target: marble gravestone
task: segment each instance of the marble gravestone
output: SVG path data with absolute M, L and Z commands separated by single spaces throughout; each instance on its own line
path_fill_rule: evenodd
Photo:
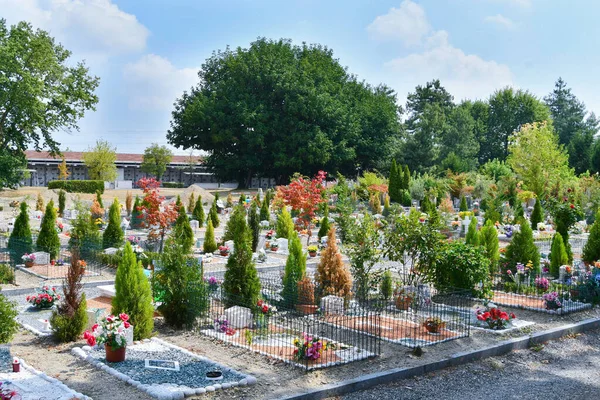
M 344 299 L 341 297 L 331 295 L 322 298 L 320 304 L 321 308 L 326 315 L 344 315 Z
M 251 310 L 249 308 L 238 306 L 234 306 L 224 311 L 225 318 L 228 322 L 230 327 L 236 329 L 240 329 L 249 327 L 252 325 L 253 317 Z

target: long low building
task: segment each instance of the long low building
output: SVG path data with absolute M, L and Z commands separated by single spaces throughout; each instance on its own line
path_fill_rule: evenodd
M 161 181 L 182 183 L 186 186 L 193 184 L 200 184 L 208 187 L 212 186 L 216 187 L 219 183 L 216 177 L 211 173 L 207 172 L 200 157 L 174 155 Z M 23 183 L 24 186 L 47 186 L 48 182 L 59 179 L 59 171 L 58 167 L 62 162 L 62 157 L 53 157 L 47 152 L 26 151 L 29 176 Z M 143 154 L 116 153 L 117 182 L 135 182 L 142 178 L 152 176 L 140 170 L 143 158 Z M 84 180 L 89 179 L 88 171 L 83 159 L 83 152 L 63 152 L 67 167 L 70 174 L 68 180 Z M 119 186 L 128 186 L 124 184 Z

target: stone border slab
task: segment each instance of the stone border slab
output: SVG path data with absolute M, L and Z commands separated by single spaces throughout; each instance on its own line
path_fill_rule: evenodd
M 454 354 L 448 358 L 422 365 L 408 368 L 397 368 L 366 375 L 333 384 L 326 385 L 321 388 L 285 397 L 277 397 L 283 400 L 314 400 L 337 396 L 370 388 L 375 386 L 413 377 L 450 367 L 464 364 L 487 358 L 506 354 L 514 350 L 525 349 L 533 345 L 562 337 L 569 334 L 582 332 L 600 327 L 600 318 L 585 320 L 577 323 L 569 324 L 548 330 L 535 333 L 531 335 L 507 340 L 486 348 Z
M 123 381 L 147 393 L 147 394 L 160 400 L 182 399 L 222 389 L 240 386 L 247 386 L 255 384 L 258 380 L 253 376 L 245 374 L 207 358 L 191 352 L 186 349 L 157 338 L 145 339 L 145 342 L 153 341 L 164 346 L 181 352 L 204 362 L 211 364 L 224 371 L 228 371 L 246 377 L 237 382 L 232 382 L 221 384 L 215 384 L 200 388 L 176 387 L 166 384 L 160 384 L 148 385 L 135 380 L 104 363 L 95 359 L 88 353 L 89 347 L 74 347 L 71 352 L 76 356 L 85 361 Z
M 14 296 L 31 293 L 30 292 L 37 287 L 23 287 L 25 288 L 11 289 L 2 289 L 2 294 L 6 296 Z M 83 283 L 83 288 L 92 288 L 103 285 L 114 284 L 114 278 L 113 280 L 101 281 L 96 281 Z M 62 283 L 53 286 L 58 289 L 63 287 Z

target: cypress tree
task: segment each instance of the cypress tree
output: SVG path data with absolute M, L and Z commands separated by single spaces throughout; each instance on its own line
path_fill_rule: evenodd
M 517 263 L 527 264 L 530 260 L 533 264 L 533 274 L 540 274 L 540 255 L 538 249 L 535 245 L 530 224 L 522 219 L 519 221 L 520 227 L 519 231 L 514 234 L 510 244 L 507 247 L 505 255 L 507 261 L 510 269 L 514 272 L 516 272 L 515 268 Z
M 185 209 L 180 197 L 180 195 L 178 195 L 175 203 L 177 211 L 178 211 L 182 209 L 185 214 Z
M 188 198 L 188 207 L 187 209 L 188 213 L 193 215 L 195 208 L 195 204 L 196 204 L 194 192 L 192 192 Z M 202 227 L 202 224 L 201 225 Z
M 499 253 L 499 245 L 498 234 L 493 222 L 488 220 L 482 228 L 479 235 L 480 243 L 485 249 L 486 255 L 490 262 L 490 276 L 496 273 L 498 269 Z
M 104 208 L 102 197 L 102 195 L 100 191 L 96 191 L 96 199 L 101 208 Z
M 8 241 L 8 247 L 13 264 L 21 263 L 21 257 L 25 254 L 33 253 L 33 241 L 29 223 L 28 206 L 24 200 L 20 205 L 20 213 L 15 221 L 13 231 L 12 231 Z
M 217 200 L 216 197 L 212 204 L 211 208 L 209 212 L 209 217 L 213 223 L 213 227 L 217 228 L 218 227 L 220 223 L 218 214 L 217 209 Z
M 197 200 L 194 207 L 193 208 L 192 219 L 197 220 L 199 224 L 199 226 L 203 226 L 205 221 L 205 214 L 202 203 L 202 197 L 198 196 Z
M 230 192 L 227 197 L 226 203 L 226 207 L 228 208 L 232 208 L 233 206 L 233 200 L 232 195 Z
M 461 197 L 459 211 L 464 212 L 468 211 L 468 208 L 465 196 L 464 195 L 462 196 Z
M 521 202 L 519 200 L 515 208 L 515 219 L 524 219 L 524 209 Z M 537 228 L 533 228 L 533 226 L 532 225 L 532 229 L 535 229 Z
M 321 238 L 327 236 L 328 233 L 331 228 L 328 215 L 325 215 L 322 219 L 320 224 L 320 228 L 318 232 L 318 238 L 320 242 Z
M 387 217 L 390 213 L 390 196 L 388 195 L 386 195 L 384 199 L 383 216 Z
M 239 219 L 242 219 L 246 217 L 246 210 L 242 205 L 238 204 L 234 208 L 230 218 L 229 219 L 225 228 L 224 234 L 222 239 L 225 243 L 225 241 L 233 240 L 238 233 L 235 229 L 242 229 L 242 225 L 239 223 Z
M 207 254 L 213 253 L 213 252 L 217 250 L 217 245 L 215 239 L 214 233 L 214 229 L 212 224 L 212 220 L 209 218 L 207 223 L 207 227 L 205 235 L 205 237 L 203 245 L 203 252 Z
M 258 245 L 260 230 L 260 219 L 258 209 L 256 206 L 252 205 L 249 212 L 248 223 L 251 230 L 252 236 L 252 251 L 255 253 Z
M 260 210 L 260 220 L 263 221 L 269 221 L 270 219 L 269 205 L 268 200 L 268 196 L 266 195 L 264 200 L 262 203 Z
M 238 204 L 242 205 L 245 204 L 246 200 L 246 198 L 245 194 L 242 193 L 239 198 L 238 200 Z
M 390 195 L 392 201 L 397 202 L 401 201 L 397 197 L 400 188 L 398 186 L 399 181 L 398 178 L 398 169 L 397 164 L 395 159 L 393 159 L 390 170 L 389 179 L 388 191 Z
M 582 257 L 583 261 L 588 263 L 592 263 L 596 261 L 600 261 L 600 210 L 596 215 L 595 221 L 590 229 L 590 233 L 587 241 L 584 247 Z
M 58 213 L 60 217 L 63 217 L 64 212 L 66 204 L 66 194 L 64 190 L 60 190 L 58 194 L 58 197 L 59 209 Z
M 550 257 L 550 274 L 556 278 L 560 277 L 559 276 L 560 266 L 568 264 L 568 255 L 564 243 L 562 236 L 559 232 L 556 232 L 553 237 L 551 248 Z
M 192 229 L 187 215 L 183 207 L 179 208 L 179 214 L 174 226 L 172 235 L 179 244 L 186 255 L 191 253 L 194 242 L 194 234 Z
M 292 307 L 296 304 L 298 304 L 298 283 L 304 276 L 306 272 L 306 255 L 303 250 L 301 242 L 296 232 L 293 232 L 289 238 L 289 255 L 286 261 L 285 269 L 283 279 L 283 288 L 282 295 L 288 307 Z
M 541 205 L 541 201 L 538 199 L 536 199 L 534 207 L 530 218 L 532 230 L 537 230 L 537 224 L 543 222 L 544 217 L 543 212 Z
M 225 303 L 227 307 L 237 305 L 252 308 L 256 306 L 260 292 L 261 286 L 257 271 L 252 260 L 252 251 L 251 247 L 252 239 L 250 230 L 247 225 L 245 216 L 241 213 L 236 213 L 230 218 L 235 219 L 235 228 L 232 227 L 234 246 L 233 254 L 228 257 L 223 285 L 223 289 L 225 297 Z
M 473 217 L 470 222 L 466 236 L 465 243 L 469 245 L 478 246 L 479 244 L 479 237 L 477 229 L 477 219 Z
M 50 259 L 54 261 L 57 257 L 60 249 L 60 240 L 55 227 L 56 225 L 56 212 L 54 207 L 54 203 L 52 200 L 47 204 L 45 213 L 42 220 L 39 234 L 37 239 L 36 246 L 37 250 L 46 252 L 50 254 Z
M 276 236 L 280 238 L 288 238 L 294 230 L 294 224 L 290 215 L 286 207 L 283 207 L 278 217 L 276 227 Z
M 116 292 L 115 296 L 112 300 L 112 314 L 117 315 L 124 312 L 130 316 L 130 322 L 134 328 L 134 340 L 139 340 L 151 337 L 154 325 L 153 323 L 154 309 L 152 303 L 153 298 L 149 281 L 145 275 L 142 265 L 137 259 L 130 243 L 127 242 L 123 251 L 123 256 L 119 263 L 115 278 L 115 288 Z
M 36 211 L 44 211 L 44 200 L 41 194 L 41 193 L 38 192 L 36 203 Z
M 321 259 L 317 267 L 315 274 L 315 280 L 318 284 L 321 295 L 333 295 L 346 298 L 351 294 L 352 284 L 352 276 L 350 272 L 344 264 L 336 242 L 335 229 L 332 228 L 328 233 L 327 247 L 321 253 Z
M 130 226 L 134 229 L 138 229 L 142 227 L 143 225 L 143 212 L 138 209 L 142 205 L 138 196 L 136 196 L 131 214 L 130 222 Z
M 428 194 L 425 194 L 425 195 L 422 201 L 421 200 L 420 208 L 422 213 L 430 214 L 433 209 L 435 209 L 435 208 L 431 202 Z
M 404 165 L 403 174 L 401 178 L 402 178 L 402 184 L 401 189 L 408 190 L 409 190 L 411 177 L 408 165 Z M 397 175 L 400 177 L 400 174 Z
M 109 210 L 109 219 L 108 224 L 104 232 L 103 237 L 103 247 L 104 249 L 113 247 L 118 248 L 122 246 L 124 239 L 124 233 L 120 226 L 120 205 L 117 198 L 115 198 Z
M 381 209 L 381 204 L 380 197 L 378 193 L 377 193 L 373 196 L 373 200 L 372 209 L 373 214 L 381 214 L 382 210 Z

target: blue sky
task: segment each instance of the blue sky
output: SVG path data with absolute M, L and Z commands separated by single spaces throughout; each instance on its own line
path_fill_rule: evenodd
M 122 152 L 140 152 L 152 142 L 165 144 L 173 102 L 182 92 L 198 82 L 197 73 L 203 62 L 214 50 L 238 46 L 247 47 L 256 37 L 289 38 L 296 42 L 320 43 L 333 49 L 336 57 L 353 73 L 373 84 L 386 83 L 397 91 L 399 102 L 403 104 L 408 92 L 429 80 L 439 78 L 457 100 L 465 98 L 487 98 L 494 90 L 508 85 L 529 90 L 541 98 L 550 92 L 556 79 L 561 76 L 590 110 L 600 114 L 600 78 L 597 73 L 600 57 L 596 43 L 600 33 L 597 17 L 600 13 L 600 2 L 593 0 L 366 0 L 360 1 L 272 0 L 0 0 L 0 16 L 12 23 L 23 20 L 48 31 L 73 52 L 73 60 L 85 59 L 92 73 L 101 78 L 97 111 L 89 113 L 80 123 L 80 132 L 56 134 L 65 149 L 84 150 L 98 138 L 109 140 Z

